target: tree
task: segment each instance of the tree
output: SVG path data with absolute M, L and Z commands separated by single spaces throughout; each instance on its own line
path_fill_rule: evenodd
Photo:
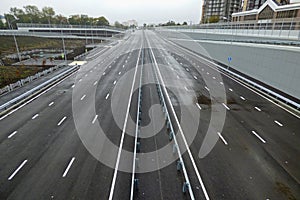
M 49 7 L 44 7 L 43 9 L 42 7 L 42 11 L 41 14 L 43 23 L 48 22 L 50 24 L 51 22 L 51 18 L 52 20 L 55 15 L 55 12 L 53 8 Z
M 109 26 L 109 23 L 107 19 L 103 16 L 99 17 L 94 19 L 96 23 L 96 25 L 101 26 Z
M 57 24 L 64 23 L 68 21 L 68 19 L 64 16 L 60 14 L 58 15 L 56 15 L 53 20 L 54 20 L 54 23 Z
M 117 28 L 122 28 L 122 24 L 117 21 L 114 23 L 114 26 Z
M 183 25 L 187 25 L 187 22 L 183 22 L 182 26 Z
M 6 21 L 6 27 L 9 29 L 11 29 L 11 27 L 14 29 L 16 29 L 16 21 L 15 17 L 11 14 L 4 14 Z
M 211 16 L 208 20 L 209 23 L 215 23 L 219 22 L 219 16 Z
M 2 20 L 0 20 L 0 29 L 5 29 L 6 27 L 4 23 L 3 24 Z
M 37 7 L 33 5 L 26 5 L 28 6 L 24 6 L 25 12 L 27 16 L 31 19 L 31 22 L 36 23 L 40 23 L 41 13 Z

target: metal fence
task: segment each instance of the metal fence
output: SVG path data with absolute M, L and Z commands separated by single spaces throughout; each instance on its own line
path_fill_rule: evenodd
M 120 28 L 108 26 L 104 26 L 86 25 L 80 25 L 62 24 L 46 24 L 28 23 L 17 23 L 17 27 L 20 28 L 42 28 L 53 29 L 57 28 L 64 29 L 103 29 L 115 31 L 122 32 L 126 31 L 125 30 Z
M 266 20 L 250 21 L 228 22 L 219 23 L 207 24 L 190 25 L 184 26 L 176 26 L 160 27 L 173 30 L 186 31 L 208 33 L 214 33 L 236 35 L 241 35 L 275 37 L 279 37 L 295 39 L 300 39 L 300 18 L 292 18 L 287 19 Z

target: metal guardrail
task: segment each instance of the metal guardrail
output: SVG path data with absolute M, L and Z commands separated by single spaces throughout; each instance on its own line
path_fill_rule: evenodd
M 36 37 L 55 38 L 60 38 L 61 40 L 62 36 L 64 39 L 90 39 L 109 40 L 116 40 L 116 38 L 112 37 L 103 37 L 95 35 L 93 36 L 79 36 L 74 34 L 66 33 L 64 32 L 63 34 L 59 33 L 49 32 L 30 32 L 26 31 L 10 30 L 0 30 L 0 35 L 5 36 L 14 36 L 12 35 L 19 36 L 29 36 Z
M 38 77 L 44 76 L 49 73 L 51 73 L 61 67 L 62 66 L 58 65 L 54 67 L 52 67 L 41 72 L 39 72 L 34 75 L 28 77 L 24 79 L 22 79 L 14 83 L 8 85 L 2 88 L 0 88 L 0 95 L 1 95 L 8 92 L 12 91 L 16 88 L 21 87 L 26 83 L 28 83 L 34 80 L 40 78 Z
M 0 110 L 5 110 L 18 102 L 23 99 L 24 99 L 29 96 L 33 94 L 37 91 L 41 89 L 54 81 L 55 81 L 72 71 L 76 69 L 79 66 L 75 65 L 69 69 L 59 74 L 52 78 L 37 86 L 30 90 L 15 98 L 7 102 L 0 106 Z
M 298 109 L 300 109 L 300 104 L 294 101 L 279 94 L 259 84 L 255 83 L 255 82 L 248 79 L 232 71 L 221 66 L 217 64 L 217 66 L 221 69 L 243 81 L 271 95 L 279 99 L 284 102 L 293 106 Z
M 253 29 L 284 30 L 300 30 L 300 17 L 298 18 L 287 18 L 272 20 L 257 20 L 259 21 L 253 20 L 248 21 L 228 22 L 215 23 L 199 24 L 190 25 L 176 26 L 162 26 L 163 28 L 178 29 Z
M 213 33 L 237 35 L 260 36 L 290 38 L 300 40 L 300 18 L 296 18 L 290 19 L 291 18 L 287 19 L 265 20 L 251 21 L 247 21 L 231 22 L 221 23 L 203 24 L 180 26 L 169 26 L 159 27 L 159 28 L 175 30 L 180 31 L 185 31 L 183 30 L 194 32 Z
M 62 24 L 46 24 L 28 23 L 17 23 L 17 27 L 20 28 L 42 28 L 53 29 L 57 28 L 66 29 L 103 29 L 115 31 L 124 32 L 125 30 L 120 28 L 107 26 L 103 26 L 85 25 L 80 25 Z

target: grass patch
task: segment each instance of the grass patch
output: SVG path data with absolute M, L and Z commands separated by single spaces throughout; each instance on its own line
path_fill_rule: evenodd
M 45 69 L 41 67 L 17 66 L 19 67 L 11 66 L 0 66 L 0 88 L 1 88 L 9 84 L 17 82 L 19 80 L 35 74 L 40 71 L 42 71 Z
M 20 51 L 23 51 L 35 49 L 46 49 L 44 48 L 51 49 L 62 49 L 63 47 L 62 40 L 60 39 L 38 38 L 40 37 L 25 37 L 21 36 L 23 37 L 16 37 L 16 38 Z M 2 56 L 8 54 L 16 53 L 16 49 L 13 37 L 11 36 L 0 36 L 0 55 Z M 85 40 L 65 39 L 65 44 L 67 49 L 72 49 L 80 47 L 85 46 Z M 99 41 L 94 41 L 97 42 Z

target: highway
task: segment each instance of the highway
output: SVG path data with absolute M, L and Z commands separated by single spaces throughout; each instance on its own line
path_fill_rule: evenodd
M 87 56 L 87 63 L 81 66 L 79 70 L 60 82 L 31 102 L 0 118 L 0 199 L 207 199 L 300 199 L 300 154 L 299 115 L 292 114 L 226 74 L 218 70 L 215 64 L 165 38 L 157 32 L 149 30 L 139 30 L 132 33 L 128 38 L 121 40 L 115 45 L 97 49 Z

